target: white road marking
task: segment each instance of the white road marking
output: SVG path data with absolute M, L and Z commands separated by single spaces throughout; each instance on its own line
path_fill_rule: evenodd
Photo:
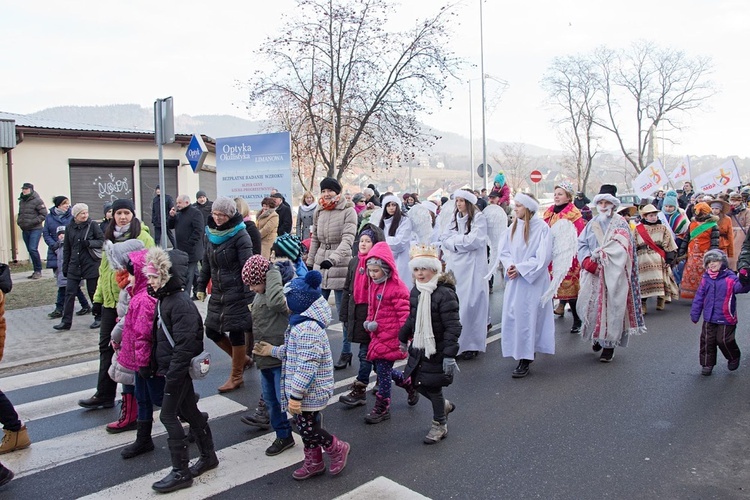
M 28 422 L 76 410 L 84 410 L 78 404 L 78 400 L 86 398 L 92 395 L 96 389 L 87 389 L 85 390 L 56 396 L 18 405 L 15 408 L 21 421 Z
M 333 500 L 358 500 L 364 498 L 371 500 L 387 500 L 391 499 L 408 500 L 429 500 L 429 498 L 414 491 L 383 476 L 380 476 L 366 483 L 365 483 L 345 494 L 338 496 Z
M 87 375 L 98 372 L 99 364 L 99 360 L 93 360 L 85 362 L 27 373 L 23 374 L 0 378 L 0 387 L 6 393 L 12 391 L 42 385 L 53 382 Z

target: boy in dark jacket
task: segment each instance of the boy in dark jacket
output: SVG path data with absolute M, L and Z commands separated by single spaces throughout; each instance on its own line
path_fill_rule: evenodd
M 691 320 L 697 324 L 702 312 L 704 320 L 701 331 L 700 342 L 700 362 L 702 366 L 702 375 L 710 376 L 716 363 L 717 353 L 717 345 L 728 361 L 728 368 L 731 372 L 739 367 L 741 353 L 735 339 L 735 333 L 737 321 L 736 304 L 736 294 L 750 292 L 750 284 L 743 285 L 733 271 L 728 269 L 728 257 L 722 250 L 712 249 L 705 253 L 703 261 L 706 269 L 691 306 Z
M 442 264 L 438 257 L 437 249 L 430 245 L 418 245 L 411 248 L 409 266 L 414 272 L 415 283 L 410 295 L 410 313 L 406 322 L 399 332 L 399 340 L 402 351 L 410 353 L 407 366 L 401 377 L 394 370 L 394 380 L 397 384 L 411 381 L 416 390 L 431 401 L 433 408 L 433 418 L 431 427 L 424 439 L 424 444 L 435 444 L 447 436 L 447 415 L 455 409 L 455 405 L 443 397 L 442 388 L 451 384 L 458 367 L 455 359 L 459 348 L 458 342 L 462 328 L 459 317 L 459 304 L 455 289 L 455 281 L 452 273 L 441 274 Z M 411 346 L 406 345 L 411 340 Z
M 207 414 L 198 410 L 192 380 L 189 373 L 191 359 L 203 352 L 203 322 L 198 309 L 183 289 L 187 277 L 188 255 L 180 250 L 173 250 L 168 253 L 157 246 L 148 251 L 144 272 L 148 279 L 148 292 L 158 299 L 154 330 L 155 337 L 154 358 L 156 362 L 156 374 L 151 367 L 139 367 L 139 375 L 146 379 L 155 375 L 166 377 L 160 419 L 167 431 L 172 470 L 166 477 L 152 485 L 153 489 L 162 493 L 190 487 L 194 478 L 218 465 Z M 190 424 L 190 431 L 195 438 L 201 456 L 193 466 L 188 467 L 189 457 L 186 438 L 182 425 L 178 419 L 178 414 Z M 166 332 L 171 336 L 171 342 Z

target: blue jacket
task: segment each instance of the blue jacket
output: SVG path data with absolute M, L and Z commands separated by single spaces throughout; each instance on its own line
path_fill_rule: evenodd
M 46 267 L 54 269 L 61 265 L 61 260 L 59 264 L 56 253 L 59 243 L 57 239 L 57 228 L 60 226 L 67 226 L 73 219 L 70 207 L 67 212 L 61 216 L 56 214 L 54 206 L 49 212 L 46 217 L 44 226 L 43 235 L 44 240 L 48 247 Z
M 696 324 L 703 313 L 704 322 L 726 325 L 737 325 L 736 301 L 735 294 L 750 292 L 750 285 L 743 286 L 734 272 L 724 266 L 715 279 L 711 278 L 707 271 L 704 275 L 691 305 L 691 320 Z

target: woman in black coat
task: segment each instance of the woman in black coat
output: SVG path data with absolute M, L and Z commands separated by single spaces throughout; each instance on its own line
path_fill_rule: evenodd
M 261 255 L 262 238 L 260 231 L 254 221 L 251 219 L 249 206 L 243 198 L 234 198 L 238 213 L 239 212 L 242 216 L 244 224 L 245 223 L 247 232 L 251 239 L 253 250 L 253 255 Z M 252 351 L 252 344 L 247 347 Z
M 200 313 L 184 289 L 188 267 L 188 255 L 180 250 L 165 251 L 155 246 L 147 255 L 144 271 L 148 278 L 149 293 L 157 298 L 157 316 L 154 322 L 153 366 L 139 368 L 139 374 L 146 379 L 155 375 L 165 377 L 165 383 L 160 418 L 167 431 L 172 470 L 166 477 L 152 485 L 153 490 L 164 493 L 191 486 L 193 478 L 218 466 L 218 459 L 216 455 L 207 416 L 198 409 L 192 380 L 189 371 L 192 358 L 203 352 L 203 324 Z M 192 467 L 188 467 L 189 459 L 188 442 L 178 415 L 189 423 L 191 432 L 195 437 L 201 457 Z
M 67 279 L 66 291 L 61 322 L 52 328 L 59 331 L 71 329 L 75 298 L 80 288 L 81 281 L 85 281 L 88 294 L 92 304 L 99 276 L 99 267 L 101 260 L 95 256 L 95 250 L 101 252 L 104 242 L 104 236 L 98 224 L 89 219 L 88 205 L 80 203 L 72 207 L 73 219 L 66 228 L 63 252 L 62 273 Z
M 213 202 L 212 215 L 206 230 L 207 241 L 198 286 L 197 298 L 205 301 L 207 284 L 211 280 L 212 290 L 205 322 L 206 335 L 232 357 L 232 368 L 230 376 L 226 383 L 218 388 L 219 392 L 228 392 L 244 386 L 243 371 L 250 362 L 245 350 L 245 332 L 252 331 L 252 321 L 248 305 L 252 303 L 253 294 L 244 284 L 241 277 L 241 272 L 245 262 L 253 253 L 252 244 L 241 215 L 237 211 L 234 201 L 225 197 L 219 197 Z M 230 333 L 228 338 L 224 332 Z

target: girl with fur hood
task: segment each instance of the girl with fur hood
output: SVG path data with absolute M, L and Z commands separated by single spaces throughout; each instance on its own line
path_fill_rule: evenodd
M 393 365 L 395 361 L 406 358 L 406 353 L 399 350 L 398 332 L 409 314 L 409 290 L 400 279 L 394 258 L 389 245 L 383 241 L 375 244 L 367 255 L 367 302 L 368 306 L 364 329 L 369 332 L 370 340 L 367 357 L 373 364 L 377 374 L 378 389 L 375 406 L 365 418 L 366 423 L 373 424 L 390 419 L 391 382 L 393 375 Z M 401 376 L 396 376 L 400 384 L 405 385 Z M 413 400 L 413 405 L 418 401 Z
M 453 273 L 441 274 L 442 266 L 436 247 L 424 245 L 412 246 L 410 265 L 414 272 L 415 284 L 411 291 L 409 316 L 399 332 L 400 349 L 409 355 L 406 370 L 402 373 L 394 370 L 394 380 L 398 383 L 411 382 L 418 392 L 430 400 L 433 408 L 432 426 L 424 439 L 425 444 L 435 444 L 447 436 L 447 415 L 455 409 L 455 405 L 443 397 L 442 388 L 452 384 L 454 373 L 458 371 L 456 360 L 462 328 L 459 316 L 459 305 Z
M 215 451 L 207 414 L 199 411 L 192 380 L 189 373 L 191 359 L 203 352 L 203 323 L 201 315 L 194 303 L 184 290 L 187 277 L 188 255 L 180 250 L 172 250 L 168 253 L 156 246 L 148 251 L 144 272 L 148 280 L 148 293 L 157 299 L 157 314 L 153 326 L 154 343 L 152 365 L 155 365 L 154 376 L 163 376 L 165 380 L 160 419 L 167 430 L 172 469 L 166 477 L 151 486 L 156 492 L 164 493 L 190 487 L 195 477 L 219 465 Z M 190 424 L 190 432 L 195 438 L 201 456 L 194 465 L 189 467 L 188 441 L 178 415 Z
M 743 285 L 733 271 L 728 268 L 728 256 L 721 250 L 713 249 L 705 253 L 703 262 L 706 269 L 691 306 L 691 321 L 698 323 L 702 313 L 704 319 L 700 337 L 700 362 L 702 366 L 702 375 L 710 377 L 717 358 L 717 346 L 728 361 L 728 368 L 731 372 L 739 367 L 741 353 L 734 336 L 737 323 L 736 294 L 750 292 L 750 284 Z

